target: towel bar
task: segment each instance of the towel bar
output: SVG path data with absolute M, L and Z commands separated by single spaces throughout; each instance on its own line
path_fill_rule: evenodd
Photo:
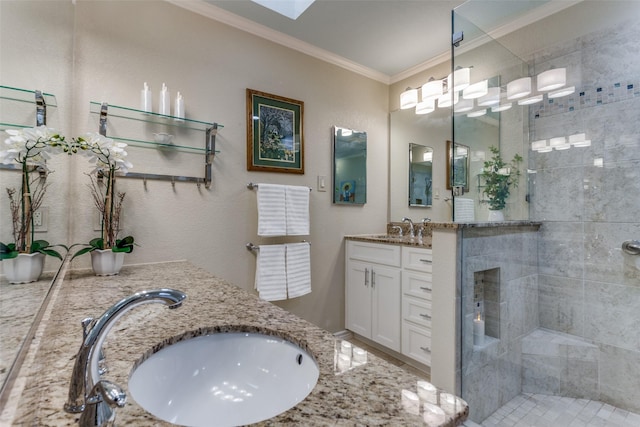
M 249 251 L 258 251 L 260 248 L 261 247 L 250 242 L 245 244 L 246 248 Z M 307 240 L 303 240 L 302 243 L 308 243 L 310 246 L 311 244 L 312 243 L 305 241 Z
M 247 188 L 253 190 L 253 189 L 257 189 L 259 186 L 259 184 L 250 182 L 250 183 L 247 184 Z M 309 191 L 312 191 L 312 188 L 309 188 Z

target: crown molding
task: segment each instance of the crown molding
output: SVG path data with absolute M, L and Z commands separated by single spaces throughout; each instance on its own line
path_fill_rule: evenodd
M 338 55 L 262 25 L 248 19 L 244 18 L 201 0 L 165 0 L 169 3 L 198 14 L 270 41 L 292 49 L 337 66 L 388 85 L 391 78 L 386 74 L 379 72 Z

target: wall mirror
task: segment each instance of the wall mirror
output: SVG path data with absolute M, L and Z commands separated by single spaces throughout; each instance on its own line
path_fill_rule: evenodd
M 16 96 L 21 90 L 28 91 L 40 90 L 53 96 L 47 97 L 46 125 L 66 134 L 71 131 L 71 110 L 69 106 L 72 98 L 73 76 L 72 50 L 75 8 L 72 2 L 1 1 L 0 6 L 0 38 L 2 45 L 0 52 L 0 85 L 9 86 L 16 89 L 0 89 L 0 130 L 35 126 L 35 99 L 24 91 L 23 96 Z M 36 283 L 10 285 L 4 276 L 0 281 L 0 406 L 2 408 L 9 388 L 30 343 L 27 338 L 32 335 L 43 303 L 49 294 L 60 261 L 52 257 L 46 257 L 45 272 Z M 66 181 L 69 161 L 65 156 L 55 156 L 47 162 L 49 169 L 55 172 L 48 175 L 46 179 L 47 189 L 43 204 L 45 222 L 35 230 L 35 239 L 42 239 L 54 244 L 67 244 L 68 230 L 65 218 L 67 214 L 63 201 L 68 185 Z M 6 188 L 19 188 L 21 180 L 19 171 L 2 168 L 0 172 L 0 241 L 7 243 L 13 241 L 11 217 Z M 0 144 L 9 136 L 1 131 Z M 5 267 L 0 262 L 0 272 Z
M 409 206 L 414 207 L 428 207 L 432 205 L 433 189 L 433 148 L 417 144 L 409 143 Z
M 447 170 L 447 189 L 451 189 L 454 187 L 463 187 L 465 192 L 469 192 L 469 178 L 470 156 L 470 149 L 468 146 L 447 141 L 447 153 L 446 157 L 447 165 L 446 172 Z
M 340 127 L 332 127 L 333 149 L 333 204 L 351 204 L 360 205 L 366 203 L 366 164 L 367 136 L 366 132 L 358 131 Z

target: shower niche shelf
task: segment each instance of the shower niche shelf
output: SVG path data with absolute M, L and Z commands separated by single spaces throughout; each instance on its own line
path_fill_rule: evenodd
M 111 105 L 105 102 L 90 101 L 90 113 L 100 115 L 99 133 L 107 137 L 107 118 L 115 118 L 135 122 L 143 122 L 159 128 L 170 128 L 191 131 L 203 132 L 205 137 L 204 147 L 200 147 L 178 143 L 165 143 L 139 138 L 131 138 L 108 136 L 114 140 L 141 147 L 180 151 L 201 152 L 205 157 L 205 169 L 203 177 L 183 176 L 129 172 L 122 177 L 127 178 L 134 178 L 146 180 L 161 180 L 174 182 L 193 182 L 199 185 L 204 183 L 206 188 L 210 188 L 212 179 L 211 165 L 216 153 L 220 153 L 216 149 L 216 139 L 217 131 L 224 126 L 215 122 L 209 122 L 188 118 L 184 118 L 144 111 L 124 106 Z M 140 133 L 149 133 L 144 131 Z

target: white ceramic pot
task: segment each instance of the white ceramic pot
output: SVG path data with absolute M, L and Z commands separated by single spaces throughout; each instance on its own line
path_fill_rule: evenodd
M 489 212 L 488 221 L 493 222 L 500 222 L 504 221 L 504 215 L 502 210 L 489 210 Z
M 123 252 L 114 252 L 110 249 L 104 250 L 96 249 L 90 252 L 92 261 L 92 266 L 94 273 L 98 276 L 104 276 L 117 275 L 122 267 L 125 253 Z
M 43 271 L 45 259 L 45 255 L 41 253 L 25 254 L 21 253 L 15 258 L 2 260 L 3 264 L 4 272 L 10 284 L 30 283 L 37 281 Z

